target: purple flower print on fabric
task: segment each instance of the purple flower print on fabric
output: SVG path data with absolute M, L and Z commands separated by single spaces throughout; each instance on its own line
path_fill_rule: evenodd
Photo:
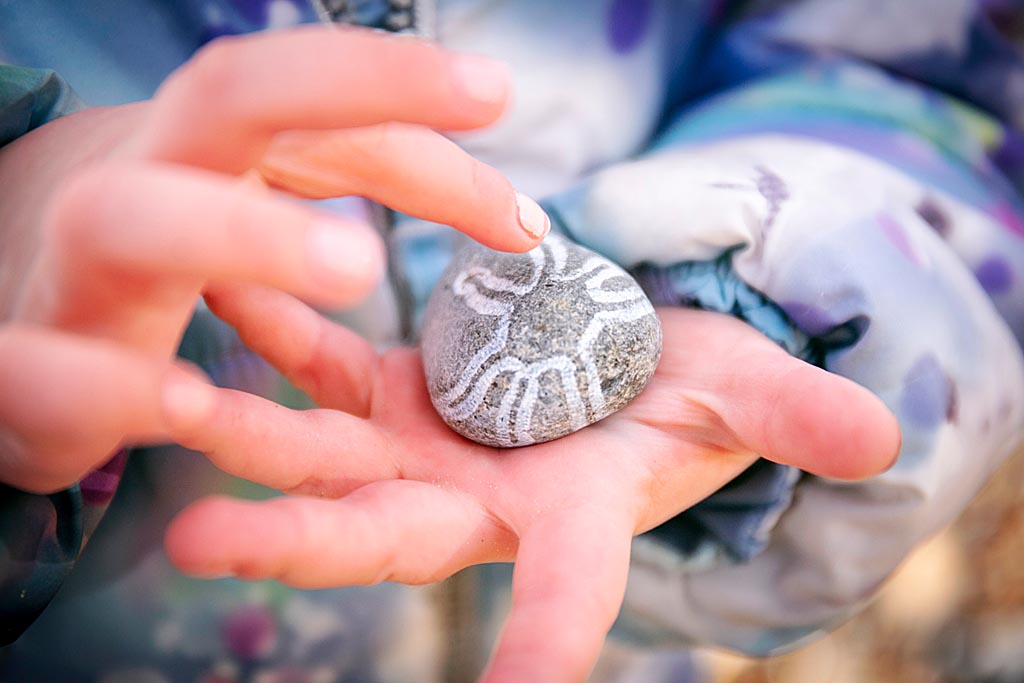
M 636 49 L 644 39 L 652 20 L 653 11 L 652 0 L 612 0 L 607 13 L 607 41 L 616 53 L 623 54 L 629 53 Z
M 991 256 L 980 263 L 975 269 L 975 275 L 978 281 L 988 294 L 1001 294 L 1010 290 L 1013 285 L 1013 269 L 1007 261 L 999 256 Z
M 756 185 L 758 190 L 768 203 L 768 212 L 764 220 L 764 231 L 766 232 L 772 228 L 783 203 L 790 198 L 788 187 L 781 177 L 763 166 L 757 166 L 758 177 Z
M 882 213 L 877 216 L 878 225 L 890 243 L 894 246 L 909 260 L 916 265 L 922 265 L 922 261 L 920 256 L 911 243 L 902 226 L 892 216 Z
M 916 208 L 916 212 L 940 237 L 947 238 L 951 229 L 950 216 L 937 204 L 935 200 L 929 197 L 925 197 Z
M 826 333 L 839 323 L 825 310 L 810 304 L 797 301 L 788 301 L 780 304 L 781 308 L 793 321 L 800 330 L 809 335 L 814 336 Z
M 1010 232 L 1024 237 L 1024 220 L 1010 204 L 1004 202 L 993 209 L 991 212 Z
M 839 319 L 828 311 L 815 305 L 797 301 L 781 302 L 780 307 L 793 322 L 800 331 L 812 338 L 819 349 L 824 350 L 850 347 L 857 343 L 867 331 L 870 321 L 866 315 L 856 315 L 846 319 Z
M 910 424 L 923 429 L 934 429 L 947 421 L 955 421 L 957 416 L 957 392 L 955 386 L 934 356 L 929 354 L 919 359 L 910 369 L 904 379 L 904 387 L 900 401 L 900 412 Z

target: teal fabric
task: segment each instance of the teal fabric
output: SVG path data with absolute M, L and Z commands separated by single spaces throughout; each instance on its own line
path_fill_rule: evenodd
M 22 633 L 54 597 L 72 568 L 81 548 L 82 536 L 81 494 L 77 487 L 47 496 L 33 495 L 0 484 L 0 552 L 4 557 L 4 571 L 0 579 L 0 593 L 15 598 L 0 600 L 0 645 L 9 644 Z
M 0 64 L 0 147 L 32 130 L 63 115 L 84 108 L 84 104 L 65 81 L 51 70 L 27 68 Z
M 0 556 L 4 557 L 4 571 L 0 573 L 0 594 L 13 598 L 0 600 L 0 644 L 7 644 L 16 638 L 53 599 L 77 559 L 86 538 L 103 512 L 90 515 L 85 514 L 82 488 L 78 485 L 50 495 L 34 495 L 0 484 Z M 0 147 L 55 118 L 80 109 L 84 106 L 65 81 L 52 71 L 0 65 Z

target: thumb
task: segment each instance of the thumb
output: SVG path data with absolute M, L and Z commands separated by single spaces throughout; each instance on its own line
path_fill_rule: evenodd
M 687 328 L 674 335 L 666 328 L 666 338 L 684 339 L 683 344 L 692 346 L 692 355 L 708 359 L 707 348 L 715 349 L 715 363 L 691 364 L 689 382 L 697 382 L 710 398 L 711 407 L 741 443 L 764 458 L 821 476 L 843 479 L 860 479 L 879 473 L 892 465 L 900 451 L 901 437 L 897 419 L 876 395 L 850 380 L 794 358 L 751 326 L 723 314 L 675 309 L 662 312 L 666 327 L 685 324 Z M 677 311 L 686 315 L 688 322 L 663 314 Z

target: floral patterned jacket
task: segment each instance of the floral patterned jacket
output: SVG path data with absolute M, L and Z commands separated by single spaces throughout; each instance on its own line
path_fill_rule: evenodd
M 835 482 L 762 461 L 708 499 L 636 541 L 626 604 L 614 633 L 617 643 L 712 644 L 764 655 L 794 646 L 855 614 L 914 546 L 952 520 L 1003 458 L 1024 440 L 1024 50 L 1024 13 L 1010 0 L 573 0 L 564 2 L 220 0 L 0 3 L 0 115 L 0 145 L 82 104 L 65 83 L 94 105 L 148 97 L 166 74 L 215 36 L 325 19 L 424 33 L 454 48 L 494 55 L 512 65 L 517 93 L 514 109 L 493 129 L 456 138 L 467 150 L 504 171 L 523 191 L 542 197 L 559 230 L 632 269 L 657 302 L 726 311 L 753 324 L 792 352 L 871 388 L 899 417 L 905 445 L 893 469 L 862 483 Z M 312 592 L 265 584 L 185 579 L 170 568 L 158 549 L 163 524 L 186 503 L 211 490 L 259 497 L 267 493 L 168 447 L 121 454 L 70 490 L 44 497 L 0 489 L 0 632 L 9 644 L 0 656 L 0 679 L 23 681 L 461 681 L 479 669 L 507 597 L 507 567 L 481 568 L 434 588 L 375 587 Z M 342 317 L 381 345 L 413 340 L 420 310 L 453 245 L 450 229 L 400 217 L 387 231 L 395 277 L 366 306 Z M 229 330 L 200 308 L 180 350 L 220 383 L 300 402 Z M 635 655 L 645 680 L 682 680 L 678 663 Z M 339 212 L 365 209 L 349 201 L 332 203 Z

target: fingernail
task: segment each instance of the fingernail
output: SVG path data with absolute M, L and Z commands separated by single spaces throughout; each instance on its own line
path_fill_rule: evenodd
M 175 428 L 187 428 L 201 423 L 212 411 L 215 399 L 215 388 L 184 370 L 175 369 L 165 378 L 162 390 L 163 413 Z
M 524 230 L 534 238 L 542 238 L 547 234 L 550 229 L 550 219 L 540 206 L 533 200 L 522 193 L 516 192 L 516 200 L 518 208 L 519 223 Z
M 509 69 L 505 64 L 477 55 L 458 55 L 455 60 L 453 66 L 457 84 L 467 96 L 474 100 L 488 104 L 495 104 L 503 102 L 507 97 L 509 88 L 510 76 Z
M 362 289 L 362 285 L 376 284 L 383 271 L 384 256 L 379 238 L 368 228 L 341 225 L 329 220 L 322 219 L 313 224 L 308 236 L 307 246 L 312 267 L 328 286 Z

